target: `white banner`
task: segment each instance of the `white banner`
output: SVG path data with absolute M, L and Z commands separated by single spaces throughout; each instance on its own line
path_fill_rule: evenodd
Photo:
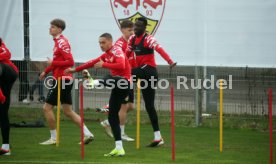
M 46 60 L 46 57 L 52 57 L 52 52 L 54 44 L 52 38 L 49 34 L 50 21 L 55 18 L 60 18 L 66 21 L 66 27 L 64 34 L 68 39 L 71 45 L 72 50 L 74 58 L 76 62 L 84 62 L 88 60 L 96 57 L 102 54 L 98 42 L 98 37 L 103 33 L 108 32 L 112 34 L 115 40 L 120 36 L 120 32 L 113 17 L 111 9 L 109 5 L 109 1 L 97 0 L 30 0 L 30 22 L 31 58 L 33 60 L 37 60 L 41 61 Z
M 31 60 L 46 60 L 46 57 L 52 57 L 53 42 L 49 32 L 50 21 L 55 18 L 61 18 L 65 20 L 67 24 L 64 34 L 70 41 L 75 61 L 80 62 L 84 62 L 96 57 L 102 53 L 98 44 L 98 37 L 103 33 L 108 32 L 112 34 L 115 41 L 121 34 L 117 24 L 120 19 L 128 18 L 133 19 L 141 15 L 143 15 L 150 19 L 151 29 L 149 31 L 153 33 L 160 44 L 179 65 L 231 66 L 270 67 L 275 67 L 276 55 L 276 0 L 265 1 L 261 0 L 187 0 L 183 1 L 179 0 L 142 0 L 138 1 L 128 0 L 30 0 L 30 20 Z M 160 56 L 156 53 L 157 64 L 167 64 Z
M 11 57 L 12 60 L 22 60 L 24 57 L 24 43 L 23 38 L 24 36 L 23 31 L 24 33 L 23 24 L 23 1 L 21 0 L 0 0 L 0 36 L 6 44 L 6 45 L 11 52 L 12 56 Z

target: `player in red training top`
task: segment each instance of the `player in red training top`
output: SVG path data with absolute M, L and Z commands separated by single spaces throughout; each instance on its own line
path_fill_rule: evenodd
M 159 127 L 157 114 L 156 112 L 154 103 L 155 99 L 155 89 L 158 77 L 155 60 L 154 51 L 157 51 L 168 63 L 172 67 L 176 65 L 170 57 L 158 43 L 154 37 L 146 33 L 147 19 L 143 17 L 139 17 L 136 21 L 134 25 L 134 33 L 136 34 L 131 36 L 128 42 L 128 46 L 126 52 L 126 54 L 128 57 L 130 53 L 134 52 L 134 57 L 136 61 L 136 68 L 132 68 L 132 74 L 135 80 L 139 78 L 145 80 L 141 82 L 141 88 L 143 96 L 145 102 L 145 106 L 151 122 L 154 132 L 154 140 L 147 146 L 152 147 L 156 147 L 164 144 L 164 141 L 161 135 Z M 145 88 L 145 81 L 149 84 Z M 151 86 L 153 78 L 154 86 Z
M 67 75 L 64 74 L 64 70 L 73 66 L 74 66 L 74 62 L 73 57 L 71 53 L 71 48 L 69 43 L 67 39 L 62 35 L 62 31 L 64 30 L 66 26 L 64 21 L 60 19 L 55 19 L 50 22 L 51 25 L 49 31 L 53 38 L 55 44 L 53 51 L 53 59 L 48 58 L 47 62 L 49 66 L 45 70 L 45 71 L 40 74 L 40 79 L 43 79 L 51 70 L 55 79 L 61 78 L 61 87 L 61 94 L 60 99 L 63 110 L 65 115 L 69 118 L 79 127 L 81 127 L 81 120 L 79 115 L 75 113 L 72 109 L 72 103 L 71 92 L 73 85 L 72 81 L 73 79 L 71 74 Z M 56 144 L 56 126 L 55 117 L 53 112 L 53 108 L 57 105 L 57 92 L 58 94 L 57 80 L 55 80 L 52 87 L 49 91 L 46 100 L 46 102 L 43 107 L 43 111 L 49 126 L 51 138 L 45 142 L 39 143 L 42 145 L 49 145 Z M 90 132 L 86 126 L 84 125 L 83 129 L 84 133 L 84 143 L 87 144 L 94 139 L 94 135 Z
M 134 96 L 133 89 L 130 89 L 130 92 L 128 96 L 128 99 L 124 101 L 119 112 L 120 125 L 121 131 L 121 136 L 123 141 L 134 141 L 134 139 L 130 137 L 125 133 L 125 129 L 126 117 L 128 112 L 134 109 L 134 105 L 133 104 L 134 100 Z M 116 41 L 114 45 L 118 47 L 124 52 L 126 50 L 129 37 L 134 34 L 134 28 L 133 30 L 134 24 L 129 20 L 123 20 L 120 24 L 120 28 L 123 35 Z M 113 137 L 110 126 L 108 120 L 105 120 L 101 122 L 101 124 L 105 129 L 106 132 L 108 136 Z M 135 61 L 132 54 L 130 55 L 132 56 L 127 57 L 131 67 L 135 65 Z M 97 108 L 100 109 L 106 109 L 104 108 Z
M 1 38 L 0 39 L 0 123 L 2 139 L 2 146 L 0 149 L 0 155 L 11 155 L 9 141 L 10 126 L 8 113 L 10 105 L 10 95 L 12 87 L 18 76 L 18 68 L 11 62 L 10 57 L 11 59 L 11 54 Z
M 121 132 L 119 118 L 118 114 L 121 107 L 121 105 L 129 93 L 131 71 L 129 65 L 128 60 L 125 56 L 124 52 L 118 47 L 113 45 L 112 36 L 108 33 L 103 33 L 99 38 L 99 43 L 101 48 L 104 53 L 96 59 L 91 60 L 84 64 L 74 69 L 70 68 L 65 71 L 68 73 L 78 72 L 85 69 L 93 67 L 98 68 L 105 68 L 110 70 L 110 76 L 105 79 L 107 80 L 102 81 L 103 84 L 108 86 L 112 88 L 110 97 L 109 102 L 109 109 L 108 120 L 111 126 L 112 131 L 115 139 L 115 148 L 109 153 L 104 156 L 124 156 L 125 154 L 123 147 L 121 136 Z

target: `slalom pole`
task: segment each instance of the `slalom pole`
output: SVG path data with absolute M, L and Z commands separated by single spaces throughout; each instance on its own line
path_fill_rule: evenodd
M 172 83 L 171 84 L 171 93 L 170 91 L 171 95 L 171 138 L 172 154 L 172 160 L 175 161 L 175 129 L 174 125 L 175 127 L 174 111 L 174 87 Z
M 220 152 L 224 151 L 223 150 L 223 90 L 222 88 L 223 82 L 224 81 L 220 80 Z
M 137 106 L 136 104 L 137 109 L 137 113 L 136 116 L 137 114 L 136 118 L 137 116 L 136 121 L 136 149 L 139 149 L 140 147 L 140 118 L 141 102 L 141 96 L 140 83 L 140 79 L 138 79 L 137 86 Z
M 170 65 L 169 72 L 170 84 L 170 88 L 171 104 L 171 146 L 172 148 L 171 153 L 172 153 L 171 155 L 172 161 L 175 161 L 175 153 L 176 155 L 175 148 L 175 119 L 174 115 L 175 117 L 174 108 L 174 87 L 172 75 L 172 71 L 173 67 L 175 67 L 177 63 L 172 64 L 174 65 Z
M 57 90 L 58 88 L 57 103 L 57 125 L 56 130 L 57 128 L 56 132 L 57 131 L 56 141 L 56 145 L 58 148 L 60 141 L 60 95 L 61 83 L 60 85 L 61 81 L 59 76 L 58 79 L 58 84 L 57 88 L 58 86 Z
M 83 102 L 83 85 L 81 82 L 80 87 L 80 113 L 81 123 L 80 127 L 81 133 L 81 157 L 83 161 L 84 158 L 84 129 L 83 131 L 84 127 L 83 129 L 84 125 L 84 117 Z
M 269 88 L 268 93 L 269 105 L 268 105 L 269 121 L 269 128 L 270 144 L 270 164 L 274 163 L 273 162 L 273 134 L 272 136 L 273 132 L 272 117 L 272 88 Z

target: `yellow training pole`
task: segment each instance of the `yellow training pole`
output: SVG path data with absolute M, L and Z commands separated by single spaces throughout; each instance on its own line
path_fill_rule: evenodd
M 57 128 L 56 144 L 57 148 L 59 146 L 60 138 L 60 87 L 61 89 L 60 82 L 60 76 L 58 79 L 58 88 L 57 103 L 57 125 L 56 130 Z
M 223 91 L 222 86 L 223 82 L 224 81 L 220 80 L 220 152 L 224 151 L 223 150 Z
M 136 124 L 137 122 L 136 126 L 137 124 L 136 133 L 136 148 L 139 149 L 140 147 L 140 102 L 141 100 L 140 91 L 141 93 L 140 88 L 140 81 L 138 78 L 137 87 L 137 106 L 136 104 L 137 110 L 137 115 Z

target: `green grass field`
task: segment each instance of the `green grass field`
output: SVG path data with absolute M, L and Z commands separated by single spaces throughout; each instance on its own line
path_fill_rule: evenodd
M 78 145 L 80 138 L 80 132 L 79 128 L 65 118 L 62 118 L 61 125 L 61 142 L 59 147 L 53 146 L 41 146 L 38 143 L 49 138 L 49 132 L 47 127 L 43 128 L 11 128 L 11 136 L 12 156 L 0 156 L 0 163 L 91 163 L 180 163 L 193 163 L 197 164 L 206 163 L 219 163 L 223 164 L 228 163 L 255 164 L 264 164 L 269 163 L 269 136 L 267 131 L 258 130 L 254 130 L 247 128 L 240 128 L 236 129 L 228 127 L 224 129 L 224 150 L 221 154 L 219 151 L 219 131 L 216 125 L 207 127 L 208 126 L 196 127 L 188 126 L 181 124 L 180 118 L 176 118 L 177 122 L 175 129 L 176 147 L 176 161 L 172 162 L 171 157 L 171 142 L 170 124 L 163 120 L 167 120 L 161 117 L 161 132 L 165 141 L 165 146 L 158 148 L 150 148 L 144 147 L 154 138 L 150 124 L 146 121 L 142 121 L 141 132 L 141 147 L 138 151 L 135 147 L 135 142 L 124 142 L 124 147 L 127 155 L 123 157 L 104 157 L 103 154 L 107 153 L 114 148 L 114 141 L 106 135 L 97 118 L 101 119 L 105 116 L 101 114 L 93 114 L 93 118 L 89 120 L 89 115 L 86 116 L 86 124 L 91 129 L 95 136 L 95 140 L 85 147 L 85 158 L 82 162 L 80 154 L 80 145 Z M 125 128 L 129 136 L 135 137 L 136 133 L 136 127 L 132 118 L 129 125 Z M 13 114 L 21 112 L 11 111 L 11 120 L 21 119 L 19 115 Z M 276 152 L 276 132 L 274 133 L 274 151 Z M 147 120 L 147 116 L 142 114 L 143 120 Z M 276 162 L 276 153 L 274 154 L 274 159 Z M 31 111 L 30 115 L 34 114 Z

